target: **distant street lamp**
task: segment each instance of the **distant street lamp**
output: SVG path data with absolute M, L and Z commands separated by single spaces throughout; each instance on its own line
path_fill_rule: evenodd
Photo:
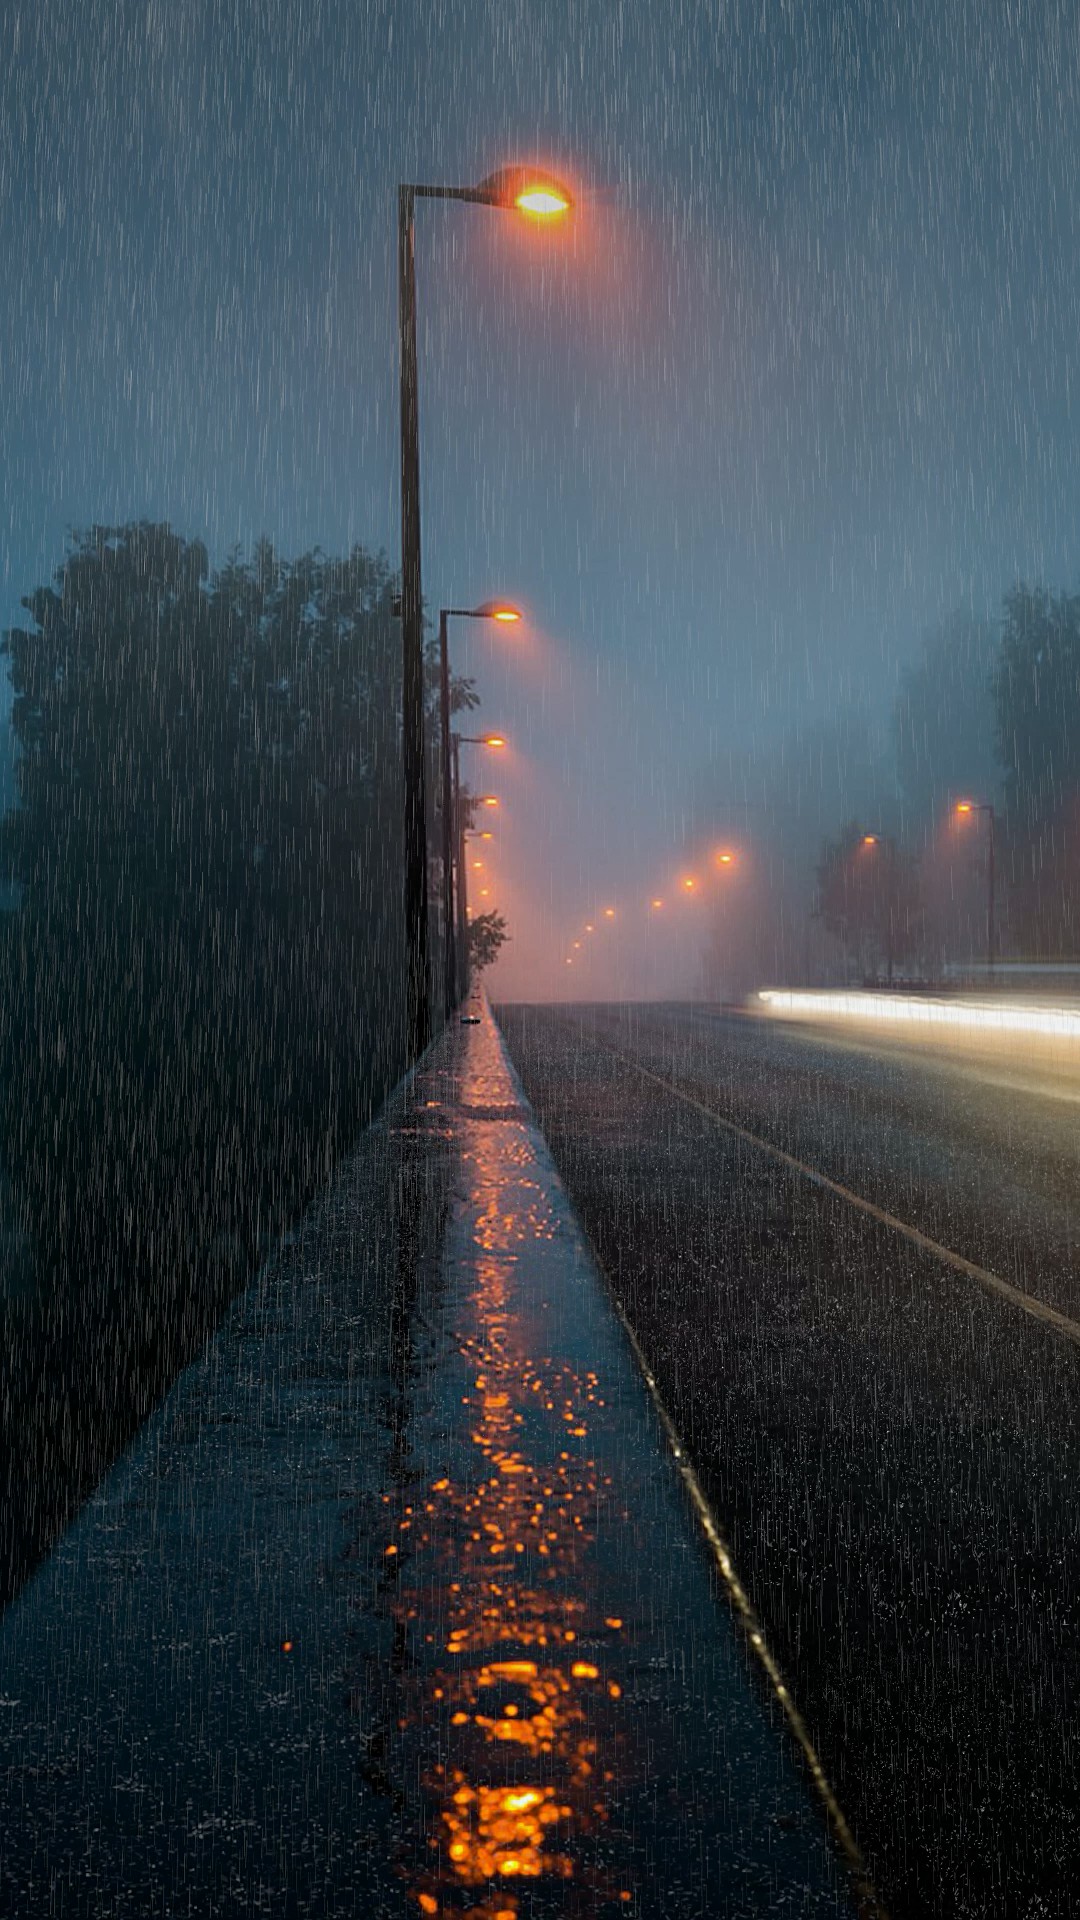
M 896 872 L 894 843 L 889 837 L 874 833 L 867 833 L 862 836 L 861 847 L 869 852 L 883 846 L 888 867 L 886 905 L 886 983 L 891 986 L 894 978 L 894 930 L 893 919 Z
M 448 641 L 448 618 L 490 619 L 503 623 L 515 623 L 521 620 L 521 611 L 507 602 L 490 600 L 471 609 L 441 608 L 439 619 L 440 705 L 442 744 L 442 822 L 444 973 L 445 1014 L 448 1020 L 461 997 L 458 991 L 459 966 L 457 952 L 460 935 L 455 930 L 453 867 L 453 821 L 450 675 Z M 500 735 L 490 735 L 485 742 L 489 745 L 505 745 Z M 458 868 L 459 891 L 464 892 L 464 862 Z
M 987 909 L 987 957 L 988 977 L 993 979 L 996 957 L 995 894 L 995 837 L 996 813 L 992 803 L 979 803 L 963 800 L 956 804 L 956 814 L 962 818 L 981 813 L 985 814 L 988 820 Z
M 415 251 L 415 206 L 417 199 L 452 200 L 511 210 L 539 222 L 567 213 L 573 202 L 567 189 L 550 175 L 513 166 L 489 175 L 477 187 L 461 187 L 403 184 L 398 188 L 398 272 L 399 294 L 403 680 L 402 717 L 404 790 L 405 922 L 408 976 L 407 992 L 408 1046 L 413 1059 L 425 1049 L 430 1035 L 430 1010 L 428 1002 L 428 923 L 424 738 L 424 702 Z

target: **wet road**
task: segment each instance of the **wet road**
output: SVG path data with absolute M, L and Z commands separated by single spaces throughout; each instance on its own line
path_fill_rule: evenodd
M 1080 1876 L 1080 1269 L 1076 1241 L 1080 1162 L 1080 1080 L 1056 1062 L 955 1051 L 945 1055 L 689 1008 L 502 1009 L 503 1029 L 560 1171 L 657 1377 L 877 1881 L 894 1915 L 1064 1915 L 1075 1911 Z M 1023 1308 L 1029 1299 L 1058 1318 L 1048 1324 Z
M 724 1551 L 703 1517 L 486 1010 L 475 1026 L 449 1028 L 367 1131 L 288 1249 L 266 1267 L 0 1622 L 0 1915 L 126 1920 L 181 1914 L 284 1920 L 466 1920 L 795 1920 L 872 1920 L 881 1910 L 854 1865 L 846 1828 L 745 1605 L 736 1601 Z

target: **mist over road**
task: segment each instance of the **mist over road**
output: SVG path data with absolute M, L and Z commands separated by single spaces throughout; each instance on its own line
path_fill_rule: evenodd
M 1066 1915 L 1080 1877 L 1077 1789 L 1080 1764 L 1080 1261 L 1077 1254 L 1080 1086 L 1028 1058 L 917 1050 L 690 1007 L 501 1008 L 499 1018 L 560 1170 L 655 1373 L 878 1883 L 894 1915 Z M 1028 1300 L 1058 1316 L 1051 1325 L 1024 1309 Z

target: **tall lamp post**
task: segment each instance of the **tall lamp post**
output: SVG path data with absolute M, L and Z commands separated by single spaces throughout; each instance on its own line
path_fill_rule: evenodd
M 566 188 L 550 176 L 516 166 L 495 172 L 473 188 L 403 184 L 398 189 L 398 244 L 401 464 L 404 833 L 408 1043 L 411 1058 L 419 1057 L 430 1037 L 430 1010 L 428 1002 L 428 919 L 424 747 L 424 711 L 415 254 L 415 204 L 417 199 L 452 200 L 512 210 L 541 221 L 567 212 L 573 203 Z
M 457 936 L 455 931 L 453 865 L 454 774 L 452 760 L 456 763 L 456 748 L 452 757 L 450 679 L 448 640 L 448 621 L 450 617 L 472 619 L 491 619 L 500 623 L 517 623 L 521 618 L 520 610 L 506 602 L 488 601 L 472 609 L 440 608 L 439 627 L 441 730 L 442 738 L 442 839 L 445 1014 L 448 1019 L 459 1001 L 456 954 Z M 464 890 L 464 867 L 462 858 L 458 870 L 459 892 Z
M 965 800 L 957 803 L 956 811 L 959 816 L 964 817 L 980 813 L 986 814 L 988 820 L 987 907 L 987 962 L 988 976 L 992 979 L 995 971 L 996 957 L 995 870 L 995 835 L 996 815 L 993 803 L 977 803 Z
M 882 849 L 886 869 L 885 878 L 886 892 L 885 915 L 886 951 L 886 984 L 892 987 L 894 980 L 894 955 L 895 943 L 894 912 L 896 905 L 896 893 L 897 869 L 895 844 L 891 837 L 878 833 L 867 833 L 862 836 L 860 845 L 867 850 Z

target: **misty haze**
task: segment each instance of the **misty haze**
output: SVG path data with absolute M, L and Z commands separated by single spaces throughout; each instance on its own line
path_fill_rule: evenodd
M 1080 438 L 1080 13 L 1070 0 L 774 0 L 518 0 L 7 0 L 0 45 L 0 1917 L 428 1915 L 429 1920 L 746 1920 L 765 1915 L 1057 1920 L 1080 1905 Z

